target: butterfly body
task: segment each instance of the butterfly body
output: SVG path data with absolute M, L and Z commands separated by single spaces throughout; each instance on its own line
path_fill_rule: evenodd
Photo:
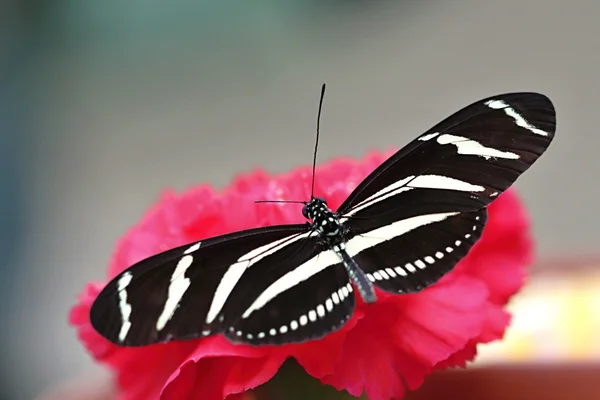
M 358 295 L 367 303 L 376 302 L 378 290 L 399 295 L 418 292 L 435 283 L 465 257 L 481 236 L 487 220 L 487 207 L 542 155 L 553 139 L 556 126 L 554 106 L 546 96 L 536 93 L 509 93 L 478 101 L 460 110 L 415 139 L 385 161 L 360 183 L 337 210 L 331 210 L 324 199 L 311 197 L 301 212 L 309 223 L 255 228 L 206 239 L 175 248 L 140 261 L 112 279 L 94 302 L 90 314 L 93 327 L 110 341 L 122 346 L 136 346 L 222 334 L 232 342 L 256 345 L 297 343 L 320 338 L 342 327 L 352 316 Z
M 335 252 L 339 257 L 354 284 L 357 288 L 359 294 L 366 303 L 373 303 L 377 300 L 374 287 L 352 257 L 349 256 L 345 249 L 346 243 L 351 234 L 350 228 L 340 221 L 340 217 L 328 207 L 325 198 L 317 197 L 310 200 L 305 206 L 302 211 L 304 216 L 312 220 L 311 229 L 316 231 L 319 235 L 321 239 L 320 244 L 327 250 Z

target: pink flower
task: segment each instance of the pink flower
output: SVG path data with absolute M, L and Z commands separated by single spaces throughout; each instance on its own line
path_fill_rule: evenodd
M 111 344 L 94 331 L 89 322 L 90 307 L 104 283 L 88 284 L 70 313 L 70 322 L 77 328 L 79 337 L 93 357 L 114 369 L 120 391 L 119 399 L 186 399 L 221 400 L 232 394 L 240 394 L 271 379 L 287 358 L 294 357 L 307 373 L 324 383 L 357 396 L 365 392 L 370 400 L 401 399 L 407 391 L 417 389 L 434 369 L 464 365 L 476 356 L 476 344 L 501 339 L 511 317 L 503 308 L 507 301 L 523 284 L 525 268 L 531 261 L 532 251 L 527 215 L 514 192 L 508 190 L 489 207 L 489 219 L 482 238 L 456 268 L 436 284 L 419 293 L 401 296 L 378 292 L 378 302 L 367 307 L 358 297 L 355 314 L 344 327 L 320 340 L 294 345 L 256 347 L 232 344 L 220 336 L 183 342 L 163 344 L 140 348 L 123 348 Z M 285 175 L 271 176 L 262 171 L 239 177 L 225 190 L 216 193 L 210 186 L 197 186 L 180 195 L 168 191 L 119 242 L 108 271 L 109 279 L 136 262 L 170 248 L 228 232 L 259 226 L 304 222 L 299 204 L 253 204 L 257 199 L 279 199 L 304 200 L 310 197 L 311 171 L 309 167 L 296 169 Z M 348 159 L 339 159 L 316 168 L 315 196 L 324 196 L 335 210 L 358 183 L 391 154 L 372 153 L 359 162 Z

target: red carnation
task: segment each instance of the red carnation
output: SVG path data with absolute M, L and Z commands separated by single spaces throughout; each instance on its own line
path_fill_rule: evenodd
M 120 390 L 119 399 L 173 399 L 196 398 L 206 400 L 221 400 L 230 395 L 242 393 L 271 379 L 285 360 L 292 356 L 311 375 L 324 383 L 357 396 L 364 392 L 370 400 L 398 399 L 421 385 L 426 375 L 439 368 L 464 365 L 475 357 L 477 344 L 502 338 L 511 316 L 502 308 L 510 297 L 522 286 L 526 267 L 531 261 L 532 251 L 527 215 L 514 192 L 508 190 L 489 207 L 489 219 L 482 238 L 456 268 L 436 284 L 417 294 L 399 296 L 379 292 L 377 303 L 367 306 L 359 300 L 353 317 L 342 329 L 320 340 L 294 345 L 255 347 L 231 344 L 221 336 L 138 348 L 124 348 L 113 345 L 94 331 L 89 320 L 90 307 L 104 284 L 88 284 L 70 315 L 70 322 L 77 327 L 79 337 L 94 357 L 115 370 Z M 198 186 L 182 194 L 167 192 L 119 242 L 108 271 L 109 279 L 138 261 L 170 248 L 228 232 L 260 226 L 304 222 L 299 204 L 253 204 L 257 199 L 306 199 L 310 197 L 311 168 L 305 167 L 277 177 L 259 171 L 238 178 L 225 190 L 217 192 L 208 186 Z M 360 162 L 341 158 L 317 168 L 314 194 L 326 198 L 332 209 L 336 209 L 361 180 L 391 154 L 372 153 Z

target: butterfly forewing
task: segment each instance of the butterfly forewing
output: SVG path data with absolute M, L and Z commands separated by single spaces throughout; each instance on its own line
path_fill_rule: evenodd
M 226 303 L 251 303 L 254 299 L 243 297 L 250 287 L 259 288 L 312 257 L 319 252 L 315 237 L 309 230 L 308 225 L 289 225 L 254 229 L 235 233 L 185 245 L 139 262 L 112 280 L 103 290 L 94 303 L 90 315 L 92 324 L 96 330 L 112 342 L 123 345 L 133 346 L 206 336 L 219 332 L 237 319 L 237 315 L 228 315 L 224 312 Z
M 535 93 L 514 93 L 491 97 L 472 104 L 456 113 L 418 137 L 387 160 L 362 182 L 338 209 L 339 214 L 359 214 L 371 205 L 375 207 L 369 213 L 384 212 L 390 208 L 376 205 L 380 200 L 397 196 L 396 207 L 407 207 L 414 205 L 401 199 L 408 191 L 417 189 L 448 190 L 455 192 L 456 210 L 477 210 L 487 205 L 511 185 L 524 171 L 528 169 L 547 148 L 554 137 L 556 120 L 554 108 L 548 97 Z M 451 206 L 455 200 L 440 192 L 438 200 Z

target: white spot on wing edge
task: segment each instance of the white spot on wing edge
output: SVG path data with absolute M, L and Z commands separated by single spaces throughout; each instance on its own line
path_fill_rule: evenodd
M 127 270 L 121 277 L 118 281 L 117 286 L 119 293 L 119 308 L 121 313 L 122 319 L 122 325 L 119 334 L 119 339 L 121 342 L 124 341 L 130 328 L 131 328 L 131 323 L 129 319 L 132 311 L 132 307 L 127 301 L 127 293 L 126 289 L 133 277 L 131 273 Z
M 328 312 L 330 312 L 332 311 L 334 307 L 332 299 L 328 298 L 325 303 L 325 306 Z
M 185 277 L 186 272 L 193 262 L 193 255 L 186 255 L 180 259 L 171 277 L 170 284 L 168 290 L 168 296 L 162 312 L 157 320 L 156 328 L 159 332 L 164 328 L 166 324 L 172 317 L 176 309 L 184 294 L 189 287 L 191 282 L 190 279 Z
M 474 140 L 459 136 L 444 134 L 438 137 L 437 142 L 442 145 L 451 144 L 456 146 L 458 154 L 467 155 L 473 155 L 483 157 L 487 159 L 494 157 L 506 159 L 519 159 L 520 157 L 518 154 L 510 152 L 506 152 L 486 147 Z
M 301 315 L 299 318 L 299 322 L 301 326 L 305 326 L 308 322 L 308 319 L 306 315 Z
M 333 302 L 337 305 L 340 301 L 337 291 L 333 292 L 331 297 L 332 297 Z
M 517 125 L 526 129 L 530 131 L 535 134 L 543 136 L 548 136 L 548 132 L 542 130 L 536 127 L 531 124 L 521 115 L 517 111 L 502 100 L 490 100 L 485 103 L 489 108 L 495 109 L 504 109 L 506 115 L 514 119 Z
M 321 318 L 325 316 L 325 309 L 323 305 L 321 304 L 320 304 L 316 307 L 317 315 Z

